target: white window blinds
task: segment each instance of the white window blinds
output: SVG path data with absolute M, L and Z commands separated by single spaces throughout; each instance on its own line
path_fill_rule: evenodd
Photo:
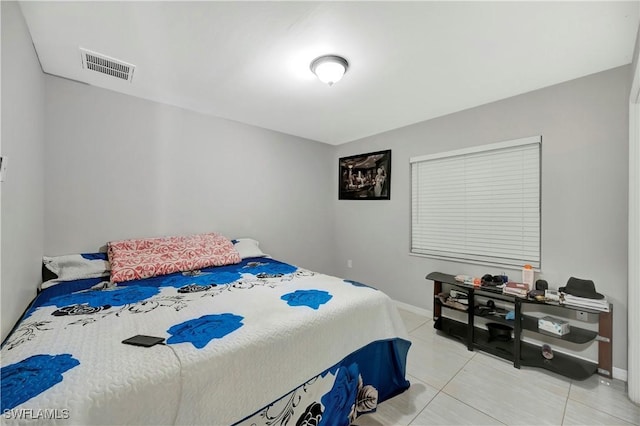
M 528 138 L 437 154 L 411 158 L 412 204 L 411 253 L 450 260 L 476 262 L 520 267 L 529 263 L 535 268 L 540 268 L 540 160 L 541 136 Z

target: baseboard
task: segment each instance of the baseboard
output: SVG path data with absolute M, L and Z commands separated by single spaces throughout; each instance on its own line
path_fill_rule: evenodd
M 433 315 L 432 311 L 402 302 L 395 300 L 393 301 L 397 307 L 413 313 L 431 318 L 433 317 Z
M 627 370 L 614 367 L 613 366 L 612 372 L 613 378 L 627 382 L 628 378 L 628 374 Z

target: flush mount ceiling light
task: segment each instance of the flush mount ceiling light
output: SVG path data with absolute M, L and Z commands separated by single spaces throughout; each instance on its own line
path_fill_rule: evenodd
M 324 55 L 326 56 L 321 56 L 313 60 L 310 65 L 311 70 L 322 82 L 327 84 L 330 86 L 340 80 L 346 72 L 349 65 L 346 59 L 342 57 L 334 55 Z

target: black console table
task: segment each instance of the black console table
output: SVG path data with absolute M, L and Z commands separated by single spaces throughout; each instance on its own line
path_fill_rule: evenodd
M 447 334 L 462 340 L 470 351 L 478 349 L 513 362 L 515 368 L 526 366 L 542 368 L 576 380 L 583 380 L 596 373 L 612 379 L 612 319 L 613 307 L 607 312 L 569 306 L 553 302 L 540 302 L 503 293 L 501 289 L 488 286 L 476 286 L 456 281 L 453 275 L 436 272 L 432 272 L 425 278 L 434 282 L 434 327 Z M 585 312 L 598 315 L 598 332 L 571 325 L 569 333 L 561 336 L 538 330 L 538 318 L 523 313 L 523 304 L 534 304 Z M 522 340 L 523 329 L 580 345 L 585 345 L 595 340 L 598 340 L 598 363 L 592 362 L 565 353 L 555 352 L 552 359 L 546 359 L 542 356 L 541 347 Z M 474 319 L 474 303 L 477 295 L 503 301 L 514 305 L 515 320 L 506 320 L 503 316 L 506 310 L 495 309 L 495 315 L 482 316 L 494 323 L 509 325 L 513 330 L 513 339 L 506 341 L 490 338 L 489 331 L 476 325 Z M 457 304 L 447 304 L 440 296 L 446 288 L 460 290 L 468 295 L 468 307 Z M 444 308 L 466 313 L 466 323 L 441 315 Z

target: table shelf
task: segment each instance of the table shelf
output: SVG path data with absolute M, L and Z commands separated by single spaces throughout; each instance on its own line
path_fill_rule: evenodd
M 570 328 L 570 332 L 564 335 L 557 335 L 543 330 L 539 330 L 537 318 L 523 314 L 521 317 L 522 319 L 522 328 L 531 331 L 547 336 L 566 341 L 578 344 L 583 344 L 591 342 L 598 337 L 598 333 L 595 331 L 583 329 L 572 325 Z
M 434 327 L 447 335 L 457 338 L 467 345 L 468 350 L 480 350 L 513 362 L 515 368 L 523 366 L 542 368 L 575 380 L 583 380 L 595 373 L 612 378 L 612 319 L 613 305 L 607 313 L 554 303 L 547 303 L 504 294 L 501 289 L 471 285 L 456 281 L 453 275 L 434 272 L 427 275 L 426 279 L 434 281 Z M 584 311 L 598 315 L 598 331 L 591 330 L 571 325 L 570 332 L 561 336 L 538 329 L 538 317 L 522 313 L 522 307 L 527 304 L 553 307 L 575 311 Z M 551 361 L 543 357 L 541 346 L 522 341 L 522 330 L 524 330 L 579 345 L 585 345 L 598 340 L 598 362 L 591 362 L 576 356 L 555 351 Z M 477 296 L 504 301 L 513 304 L 515 320 L 507 320 L 502 316 L 510 310 L 496 307 L 495 314 L 479 315 L 475 301 Z M 513 339 L 506 341 L 490 339 L 489 331 L 475 324 L 478 317 L 489 321 L 508 325 L 513 328 Z M 468 294 L 469 309 L 462 309 L 458 306 L 450 306 L 441 299 L 444 287 L 461 289 Z M 443 316 L 443 308 L 460 312 L 466 315 L 466 322 L 461 321 Z

